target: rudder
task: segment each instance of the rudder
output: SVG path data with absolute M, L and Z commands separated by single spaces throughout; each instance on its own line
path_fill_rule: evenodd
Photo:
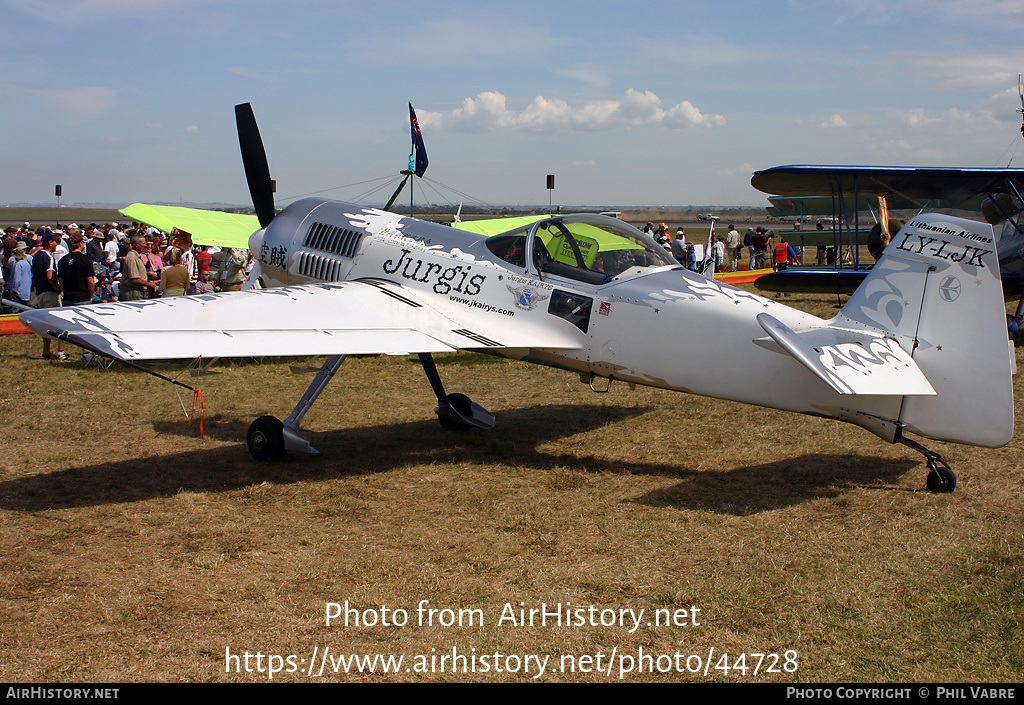
M 990 224 L 933 213 L 916 216 L 899 231 L 862 284 L 832 323 L 844 326 L 844 319 L 890 334 L 913 358 L 935 390 L 936 396 L 904 396 L 898 420 L 904 429 L 934 439 L 992 447 L 1007 444 L 1014 430 L 1011 355 L 995 240 Z

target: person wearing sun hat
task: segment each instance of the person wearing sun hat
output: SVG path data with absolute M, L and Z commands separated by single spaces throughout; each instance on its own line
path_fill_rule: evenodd
M 27 245 L 23 242 L 17 242 L 7 263 L 8 275 L 8 288 L 11 300 L 26 306 L 30 305 L 32 284 L 32 276 L 31 261 L 27 256 Z

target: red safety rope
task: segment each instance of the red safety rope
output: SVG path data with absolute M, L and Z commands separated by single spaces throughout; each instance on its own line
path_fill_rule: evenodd
M 205 414 L 202 392 L 199 388 L 194 388 L 194 395 L 192 411 L 192 415 L 194 416 L 197 403 L 200 409 L 199 430 L 201 439 L 204 439 L 204 425 L 203 425 Z M 189 417 L 190 426 L 192 421 L 191 417 Z

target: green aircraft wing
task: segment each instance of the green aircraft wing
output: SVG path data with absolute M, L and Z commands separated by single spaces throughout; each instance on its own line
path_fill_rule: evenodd
M 167 233 L 177 229 L 191 233 L 193 244 L 215 246 L 225 248 L 248 248 L 249 237 L 261 227 L 255 215 L 238 214 L 181 207 L 152 205 L 137 203 L 120 210 L 123 215 Z
M 495 235 L 507 232 L 517 228 L 522 227 L 552 216 L 546 215 L 528 216 L 484 219 L 454 223 L 453 227 L 489 237 Z

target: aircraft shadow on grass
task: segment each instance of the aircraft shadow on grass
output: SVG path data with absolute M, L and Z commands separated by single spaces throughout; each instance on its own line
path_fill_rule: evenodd
M 855 487 L 892 486 L 904 474 L 916 467 L 916 463 L 908 459 L 881 458 L 859 455 L 806 454 L 801 456 L 728 470 L 704 470 L 692 474 L 677 485 L 648 493 L 634 501 L 647 506 L 706 511 L 737 516 L 746 516 L 787 507 L 814 499 L 837 497 Z
M 375 474 L 418 463 L 493 464 L 549 470 L 568 468 L 583 472 L 677 477 L 681 484 L 637 498 L 640 504 L 745 515 L 842 493 L 850 486 L 891 483 L 916 465 L 913 461 L 854 456 L 811 455 L 724 471 L 691 469 L 684 455 L 681 465 L 622 461 L 583 455 L 537 450 L 542 445 L 641 416 L 650 408 L 585 405 L 546 405 L 502 411 L 500 428 L 482 433 L 439 432 L 434 420 L 334 430 L 315 435 L 325 455 L 252 465 L 244 457 L 244 446 L 209 449 L 75 467 L 0 483 L 0 510 L 38 511 L 143 501 L 184 492 L 230 492 L 264 482 L 279 484 L 325 480 L 348 475 Z M 237 420 L 214 423 L 210 437 L 237 438 Z M 155 424 L 160 433 L 195 434 L 185 423 Z

